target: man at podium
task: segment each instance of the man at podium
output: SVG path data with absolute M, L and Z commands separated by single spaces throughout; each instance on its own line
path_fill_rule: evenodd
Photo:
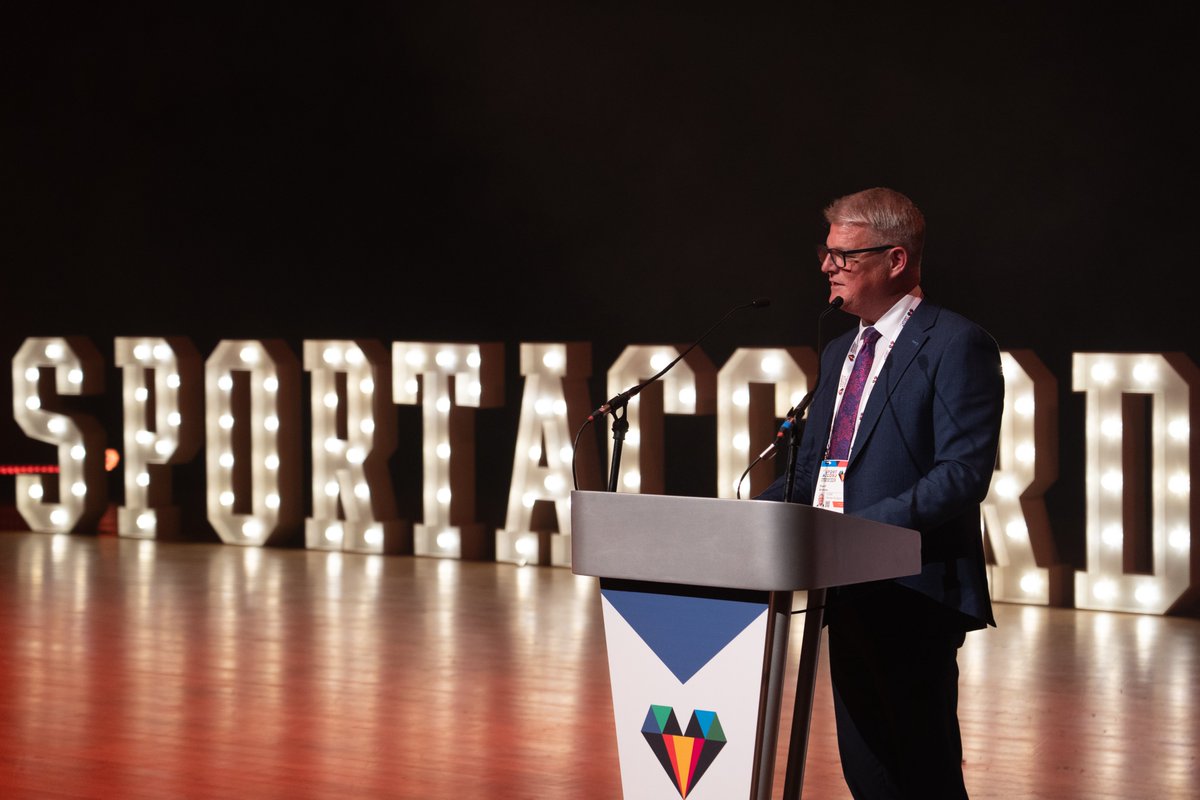
M 988 593 L 980 523 L 980 505 L 988 490 L 995 461 L 1003 404 L 1003 383 L 998 346 L 980 326 L 925 299 L 919 281 L 925 228 L 924 216 L 908 197 L 886 188 L 872 188 L 836 199 L 824 211 L 829 228 L 825 243 L 816 248 L 821 268 L 830 281 L 830 303 L 841 297 L 841 310 L 860 318 L 858 327 L 830 343 L 821 356 L 820 375 L 797 453 L 792 500 L 920 531 L 923 567 L 918 575 L 836 588 L 828 593 L 826 616 L 839 748 L 845 779 L 855 798 L 966 798 L 957 712 L 958 680 L 957 653 L 968 631 L 995 625 Z M 784 478 L 779 479 L 759 499 L 785 499 Z

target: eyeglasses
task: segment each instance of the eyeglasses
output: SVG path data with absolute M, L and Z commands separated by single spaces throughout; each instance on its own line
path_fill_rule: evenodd
M 867 253 L 881 252 L 892 248 L 897 245 L 888 244 L 874 247 L 846 250 L 831 249 L 824 245 L 817 245 L 816 250 L 820 264 L 824 264 L 826 257 L 830 258 L 835 266 L 840 269 L 845 269 L 847 257 Z

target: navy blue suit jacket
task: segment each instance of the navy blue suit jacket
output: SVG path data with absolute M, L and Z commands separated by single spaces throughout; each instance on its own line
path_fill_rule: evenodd
M 964 631 L 995 624 L 987 586 L 980 511 L 994 469 L 1003 405 L 1004 386 L 997 343 L 981 327 L 924 299 L 905 324 L 870 393 L 845 474 L 845 513 L 920 531 L 922 546 L 921 573 L 894 580 L 959 613 Z M 840 371 L 858 331 L 857 327 L 831 342 L 822 355 L 821 374 L 797 455 L 793 501 L 810 504 L 831 424 Z M 779 500 L 785 496 L 782 476 L 758 499 Z

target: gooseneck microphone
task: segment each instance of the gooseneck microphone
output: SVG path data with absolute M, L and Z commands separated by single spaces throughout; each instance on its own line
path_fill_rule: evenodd
M 818 318 L 818 369 L 813 385 L 799 403 L 787 412 L 785 421 L 780 425 L 775 438 L 751 463 L 742 474 L 737 485 L 736 495 L 740 500 L 740 486 L 752 469 L 763 459 L 773 457 L 783 439 L 803 420 L 805 412 L 813 399 L 820 380 L 820 357 L 824 349 L 822 337 L 822 326 L 825 319 L 831 312 L 841 307 L 844 301 L 841 296 L 836 296 L 820 314 Z
M 813 399 L 820 378 L 819 359 L 818 362 L 818 371 L 812 387 L 795 407 L 788 412 L 776 435 L 776 439 L 769 447 L 774 449 L 791 428 L 796 424 L 797 420 L 802 420 L 807 409 Z M 824 348 L 821 344 L 821 326 L 826 316 L 831 312 L 841 307 L 844 301 L 842 297 L 838 296 L 820 313 L 818 320 L 818 359 Z
M 671 369 L 709 335 L 714 330 L 722 324 L 732 315 L 738 311 L 748 308 L 762 308 L 770 305 L 770 300 L 765 298 L 757 298 L 747 303 L 736 306 L 729 311 L 681 353 L 652 377 L 637 385 L 618 394 L 599 407 L 586 420 L 590 422 L 626 405 L 630 399 L 638 394 L 647 386 L 655 382 Z
M 615 395 L 591 413 L 576 434 L 572 457 L 572 475 L 575 488 L 579 489 L 575 468 L 575 458 L 579 437 L 588 424 L 609 414 L 613 416 L 612 424 L 614 444 L 608 487 L 608 491 L 616 491 L 620 459 L 623 441 L 628 425 L 625 415 L 629 400 L 636 396 L 644 389 L 658 380 L 684 358 L 710 334 L 736 312 L 749 308 L 764 308 L 770 306 L 770 300 L 766 298 L 756 298 L 747 303 L 741 304 L 731 309 L 675 358 L 652 377 Z

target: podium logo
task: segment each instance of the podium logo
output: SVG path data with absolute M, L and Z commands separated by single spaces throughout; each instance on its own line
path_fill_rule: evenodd
M 641 731 L 651 749 L 683 798 L 693 789 L 726 743 L 725 736 L 716 713 L 712 711 L 693 710 L 686 731 L 682 733 L 673 708 L 668 706 L 651 705 Z

